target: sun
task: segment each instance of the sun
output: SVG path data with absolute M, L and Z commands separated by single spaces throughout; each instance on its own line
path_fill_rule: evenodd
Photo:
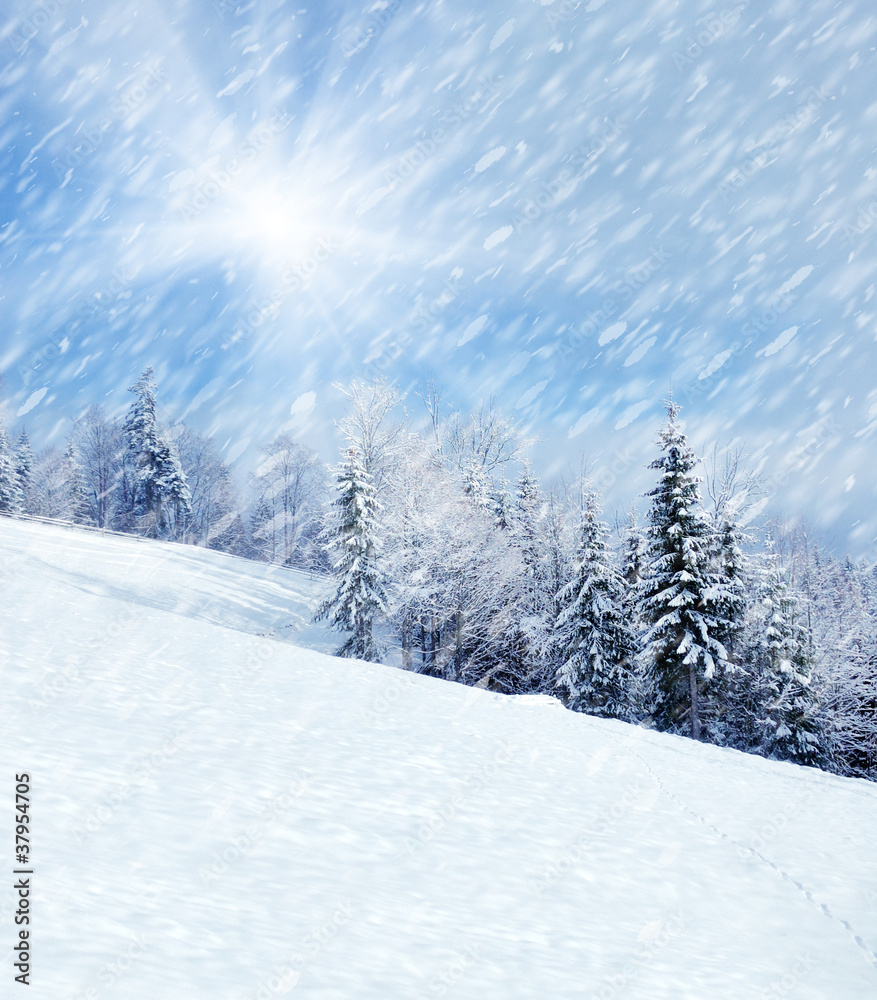
M 295 194 L 295 187 L 260 178 L 229 194 L 227 206 L 227 223 L 230 241 L 251 249 L 267 266 L 272 268 L 304 259 L 333 226 L 332 220 L 321 216 L 314 206 Z

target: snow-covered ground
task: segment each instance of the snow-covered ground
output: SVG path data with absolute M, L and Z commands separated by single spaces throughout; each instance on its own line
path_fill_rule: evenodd
M 5 880 L 0 895 L 0 996 L 18 996 L 11 953 L 16 935 L 12 842 L 15 772 L 32 776 L 33 902 L 31 998 L 262 1000 L 284 996 L 388 1000 L 438 996 L 484 1000 L 599 998 L 856 1000 L 877 997 L 877 786 L 569 713 L 548 697 L 507 698 L 375 665 L 335 659 L 311 647 L 331 649 L 337 638 L 306 623 L 326 584 L 220 554 L 0 518 L 0 646 Z

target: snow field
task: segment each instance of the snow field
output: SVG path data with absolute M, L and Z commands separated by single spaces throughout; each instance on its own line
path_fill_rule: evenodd
M 342 661 L 284 639 L 332 649 L 338 638 L 306 623 L 326 583 L 216 553 L 1 519 L 0 524 L 0 663 L 4 718 L 0 750 L 4 776 L 28 769 L 33 785 L 33 997 L 55 1000 L 178 998 L 265 1000 L 288 995 L 325 998 L 686 998 L 778 997 L 847 1000 L 877 996 L 877 790 L 873 785 L 570 713 L 550 697 L 510 698 L 356 661 Z M 13 944 L 11 877 L 0 893 L 4 951 Z M 1 994 L 15 985 L 8 954 Z

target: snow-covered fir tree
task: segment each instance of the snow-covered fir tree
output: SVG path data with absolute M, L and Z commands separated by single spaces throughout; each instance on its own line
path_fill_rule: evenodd
M 544 517 L 543 504 L 538 480 L 534 477 L 529 463 L 525 460 L 516 484 L 511 513 L 508 542 L 519 553 L 522 569 L 516 594 L 516 602 L 511 650 L 522 666 L 522 674 L 527 680 L 527 689 L 534 691 L 552 690 L 554 681 L 554 665 L 551 659 L 551 636 L 554 619 L 553 593 L 549 592 L 548 585 L 547 549 L 542 536 Z
M 624 585 L 607 549 L 608 526 L 601 520 L 598 496 L 589 489 L 584 497 L 579 545 L 573 577 L 558 595 L 560 608 L 555 627 L 560 666 L 557 672 L 557 685 L 566 692 L 570 706 L 575 710 L 606 717 L 625 718 L 629 716 L 630 669 L 634 638 L 625 621 L 622 603 Z
M 129 450 L 135 465 L 132 517 L 142 533 L 155 537 L 166 537 L 174 532 L 189 513 L 191 500 L 185 476 L 175 451 L 160 433 L 156 416 L 156 385 L 153 368 L 148 367 L 130 390 L 136 397 L 124 425 Z
M 764 624 L 763 657 L 757 681 L 761 750 L 765 755 L 808 765 L 818 765 L 825 759 L 824 721 L 812 684 L 812 666 L 809 655 L 809 637 L 799 618 L 798 601 L 788 588 L 776 555 L 771 552 L 767 562 L 766 584 L 761 600 Z
M 741 655 L 741 646 L 751 592 L 754 585 L 744 546 L 751 538 L 740 526 L 738 514 L 738 498 L 725 496 L 720 506 L 714 511 L 710 521 L 712 532 L 708 547 L 711 568 L 721 587 L 715 595 L 718 618 L 714 634 L 726 650 L 729 662 L 734 664 L 735 670 L 718 672 L 707 686 L 707 697 L 712 702 L 713 713 L 708 722 L 708 739 L 721 745 L 736 745 L 743 736 L 739 729 L 741 721 L 738 710 L 741 702 L 751 699 L 749 670 Z
M 337 510 L 337 520 L 329 540 L 334 574 L 338 580 L 336 592 L 318 609 L 316 620 L 327 618 L 332 627 L 350 632 L 349 636 L 338 650 L 336 655 L 374 661 L 379 660 L 380 648 L 374 634 L 375 620 L 387 610 L 386 589 L 380 566 L 380 545 L 378 537 L 378 522 L 379 508 L 372 476 L 365 470 L 359 451 L 351 446 L 345 460 L 335 469 L 338 496 L 334 503 Z
M 809 574 L 811 601 L 801 600 L 801 623 L 805 625 L 812 668 L 811 683 L 825 715 L 825 737 L 831 769 L 846 775 L 877 779 L 877 618 L 869 604 L 864 573 L 848 561 L 842 563 L 813 548 L 811 556 L 812 564 Z
M 749 584 L 746 558 L 743 546 L 749 541 L 749 537 L 740 526 L 736 502 L 729 500 L 714 519 L 713 532 L 709 547 L 713 570 L 723 583 L 723 591 L 720 597 L 720 611 L 725 622 L 725 630 L 719 637 L 728 652 L 730 658 L 734 660 L 734 645 L 741 630 L 746 607 Z
M 631 506 L 625 531 L 622 558 L 621 574 L 629 591 L 633 593 L 643 576 L 644 570 L 648 555 L 648 542 L 639 525 L 637 512 L 635 507 Z
M 463 489 L 466 496 L 480 509 L 493 514 L 495 510 L 491 495 L 491 484 L 483 466 L 473 457 L 468 461 L 463 474 Z
M 20 513 L 23 509 L 24 498 L 22 492 L 19 477 L 16 470 L 15 459 L 6 431 L 0 425 L 0 512 L 13 513 Z
M 645 630 L 640 663 L 651 691 L 651 711 L 658 727 L 674 731 L 687 730 L 694 739 L 701 739 L 703 716 L 711 713 L 706 688 L 734 669 L 722 640 L 734 628 L 725 611 L 733 596 L 710 559 L 711 528 L 701 504 L 698 477 L 693 473 L 698 461 L 690 448 L 678 418 L 680 408 L 671 400 L 668 404 L 668 418 L 659 438 L 662 455 L 649 466 L 661 472 L 658 486 L 649 493 L 649 553 L 639 591 L 639 607 Z
M 512 528 L 514 517 L 514 507 L 508 484 L 504 477 L 499 476 L 494 483 L 490 493 L 490 503 L 494 518 L 494 524 L 497 529 L 504 532 L 508 531 Z
M 531 592 L 533 609 L 537 610 L 540 605 L 540 583 L 543 575 L 542 568 L 544 555 L 540 537 L 539 525 L 542 504 L 538 480 L 533 476 L 529 463 L 524 461 L 521 473 L 517 481 L 511 519 L 511 529 L 514 544 L 520 549 L 526 570 L 528 588 Z
M 623 584 L 622 605 L 625 621 L 633 636 L 635 649 L 639 648 L 643 626 L 640 615 L 639 590 L 648 554 L 648 542 L 639 524 L 638 514 L 635 506 L 631 505 L 624 533 L 620 556 L 620 573 Z M 629 691 L 629 709 L 633 717 L 641 717 L 649 714 L 649 702 L 648 685 L 642 671 L 632 668 Z
M 26 428 L 23 428 L 16 444 L 14 456 L 15 471 L 22 497 L 22 508 L 25 513 L 32 513 L 33 473 L 34 456 L 27 433 Z
M 250 518 L 250 532 L 257 557 L 272 563 L 282 561 L 282 551 L 278 545 L 277 533 L 274 529 L 274 517 L 270 501 L 267 495 L 263 494 L 258 496 Z
M 69 504 L 69 511 L 68 518 L 75 524 L 87 523 L 89 519 L 89 514 L 85 482 L 81 466 L 78 460 L 74 445 L 71 439 L 65 452 L 62 473 Z

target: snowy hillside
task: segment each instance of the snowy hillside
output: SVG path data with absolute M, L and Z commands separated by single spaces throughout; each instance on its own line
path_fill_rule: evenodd
M 32 999 L 50 1000 L 267 1000 L 284 995 L 352 1000 L 442 996 L 483 1000 L 606 998 L 861 1000 L 877 996 L 877 786 L 573 714 L 546 697 L 507 698 L 371 664 L 339 660 L 289 641 L 329 648 L 336 638 L 305 624 L 321 586 L 299 575 L 209 552 L 0 519 L 0 666 L 4 708 L 0 755 L 6 790 L 2 916 L 4 958 L 0 996 L 18 996 L 13 978 L 13 774 L 29 772 L 32 788 Z

